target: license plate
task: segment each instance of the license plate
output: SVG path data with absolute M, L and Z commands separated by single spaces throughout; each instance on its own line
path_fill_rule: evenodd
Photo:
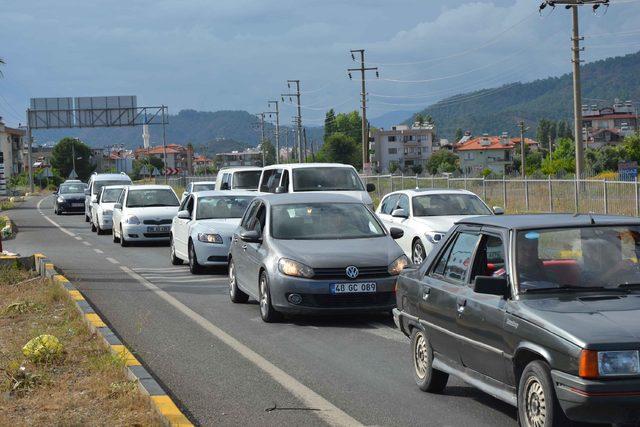
M 71 206 L 74 207 L 83 207 L 84 205 L 84 203 L 72 203 Z
M 170 231 L 170 226 L 150 226 L 148 227 L 147 228 L 147 232 L 152 233 L 165 233 Z
M 337 283 L 331 285 L 331 291 L 333 294 L 350 293 L 376 293 L 376 283 L 372 282 L 362 282 L 360 283 Z

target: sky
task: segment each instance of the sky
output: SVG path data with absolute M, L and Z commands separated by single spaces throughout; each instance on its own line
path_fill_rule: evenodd
M 92 0 L 0 0 L 3 21 L 0 27 L 0 57 L 5 60 L 0 81 L 0 114 L 10 126 L 23 120 L 30 97 L 137 95 L 139 105 L 168 105 L 171 114 L 183 109 L 205 110 L 244 110 L 254 113 L 268 110 L 267 101 L 278 99 L 288 91 L 286 79 L 301 79 L 303 123 L 319 126 L 328 107 L 343 112 L 359 108 L 360 76 L 355 72 L 351 81 L 345 69 L 360 65 L 351 59 L 349 49 L 366 49 L 367 66 L 378 66 L 380 78 L 368 72 L 367 87 L 371 118 L 396 110 L 418 111 L 440 99 L 471 90 L 563 74 L 571 71 L 570 52 L 571 13 L 560 6 L 538 12 L 538 0 L 391 0 L 113 0 L 108 2 Z M 611 0 L 611 6 L 594 14 L 589 6 L 580 10 L 581 34 L 585 35 L 583 58 L 588 61 L 640 51 L 640 0 Z M 281 107 L 283 123 L 289 123 L 296 107 L 287 99 Z

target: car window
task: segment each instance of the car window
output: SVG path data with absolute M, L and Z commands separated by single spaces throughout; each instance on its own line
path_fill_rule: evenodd
M 118 199 L 117 203 L 122 204 L 120 205 L 124 206 L 124 201 L 125 197 L 128 192 L 123 190 L 120 195 Z
M 240 218 L 241 218 L 245 212 L 247 207 L 253 199 L 253 196 L 238 196 L 230 195 L 228 196 L 206 196 L 198 198 L 198 203 L 196 211 L 196 219 L 200 220 L 205 219 Z
M 103 203 L 115 203 L 123 191 L 123 189 L 121 188 L 111 188 L 109 189 L 103 189 L 102 194 L 101 192 L 100 202 Z
M 252 203 L 247 209 L 245 212 L 240 225 L 243 229 L 249 230 L 249 225 L 251 222 L 253 218 L 255 212 L 260 203 L 259 199 L 252 202 Z
M 233 174 L 233 184 L 232 188 L 236 189 L 257 190 L 259 182 L 262 172 L 261 170 L 251 170 L 249 171 L 238 171 Z
M 263 179 L 260 187 L 260 191 L 264 192 L 275 193 L 276 189 L 279 184 L 282 172 L 282 169 L 273 169 L 264 171 Z
M 396 194 L 388 197 L 383 201 L 383 205 L 381 209 L 381 213 L 385 214 L 390 215 L 397 205 L 398 200 L 400 195 Z
M 449 244 L 447 248 L 442 254 L 436 265 L 432 273 L 439 276 L 443 276 L 447 262 L 453 246 L 453 243 L 450 243 Z M 457 236 L 451 241 L 454 242 L 457 237 Z
M 254 218 L 251 225 L 251 229 L 257 231 L 260 236 L 262 236 L 265 228 L 266 220 L 266 207 L 262 204 L 258 209 Z
M 476 234 L 465 232 L 460 232 L 455 241 L 445 252 L 438 262 L 434 273 L 442 276 L 446 279 L 461 282 L 465 280 L 468 271 L 471 265 L 471 258 L 478 242 L 480 236 Z
M 91 194 L 98 194 L 104 186 L 119 185 L 127 185 L 131 184 L 131 181 L 124 180 L 120 179 L 122 180 L 102 180 L 93 182 L 93 185 Z
M 146 189 L 140 189 L 130 190 L 127 199 L 127 207 L 133 208 L 154 207 L 175 206 L 175 207 L 179 206 L 179 201 L 174 192 L 168 188 L 157 189 L 159 188 L 148 188 Z
M 288 170 L 284 170 L 283 172 L 280 186 L 284 188 L 284 192 L 289 192 L 289 172 Z
M 505 253 L 502 238 L 492 235 L 483 235 L 474 262 L 474 269 L 471 278 L 471 282 L 477 276 L 483 276 L 506 277 Z
M 230 174 L 228 173 L 224 173 L 226 174 L 223 174 L 221 185 L 222 183 L 222 185 L 226 183 L 228 186 L 229 184 L 229 188 L 226 189 L 230 189 L 230 182 L 231 184 L 230 178 Z M 222 186 L 221 187 L 222 189 Z
M 62 184 L 59 188 L 59 194 L 75 194 L 84 193 L 84 191 L 86 187 L 86 185 L 82 183 L 75 183 L 71 184 Z
M 186 208 L 188 201 L 188 197 L 185 197 L 182 201 L 179 207 L 178 211 L 186 210 Z
M 402 194 L 399 199 L 397 208 L 399 209 L 403 209 L 407 215 L 408 215 L 410 211 L 409 206 L 409 199 L 407 195 Z
M 186 209 L 189 213 L 192 219 L 193 217 L 194 202 L 195 198 L 193 196 L 189 196 L 188 199 L 186 206 Z
M 429 216 L 464 215 L 489 215 L 492 213 L 477 195 L 463 194 L 450 194 L 436 194 L 424 195 L 413 197 L 413 202 L 414 216 L 418 217 Z
M 326 167 L 309 167 L 297 168 L 293 170 L 293 191 L 365 191 L 360 179 L 354 169 L 350 167 Z
M 199 192 L 204 191 L 215 190 L 215 184 L 213 181 L 212 183 L 194 184 L 192 184 L 190 192 Z

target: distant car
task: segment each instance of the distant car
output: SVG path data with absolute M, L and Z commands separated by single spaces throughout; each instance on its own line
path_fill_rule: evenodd
M 192 182 L 188 184 L 185 190 L 182 195 L 181 200 L 181 204 L 188 195 L 194 192 L 203 191 L 211 191 L 215 190 L 215 181 L 202 181 L 198 182 Z
M 206 266 L 227 266 L 230 243 L 233 235 L 248 205 L 258 193 L 243 191 L 199 191 L 191 194 L 183 201 L 176 216 L 173 220 L 171 227 L 171 261 L 174 266 L 188 260 L 191 273 L 197 274 Z
M 438 242 L 454 224 L 458 220 L 470 216 L 501 214 L 503 209 L 496 207 L 492 210 L 476 195 L 470 191 L 449 189 L 435 189 L 423 190 L 418 189 L 398 191 L 390 193 L 383 198 L 376 212 L 387 228 L 392 227 L 401 228 L 404 232 L 404 236 L 397 241 L 400 246 L 415 264 L 420 264 Z
M 85 198 L 84 193 L 87 185 L 79 181 L 67 181 L 61 185 L 54 194 L 54 213 L 57 215 L 73 212 L 83 212 L 85 208 Z
M 224 168 L 219 171 L 216 180 L 216 190 L 243 190 L 256 191 L 258 188 L 262 167 L 253 167 L 245 166 L 243 167 L 234 167 Z
M 179 201 L 173 189 L 167 185 L 141 185 L 125 187 L 113 208 L 113 241 L 127 247 L 131 242 L 146 241 L 169 241 L 172 219 L 178 213 Z
M 282 313 L 302 314 L 368 311 L 390 311 L 395 305 L 395 288 L 396 276 L 410 262 L 394 240 L 402 235 L 402 230 L 393 228 L 388 232 L 376 216 L 361 202 L 350 196 L 326 193 L 268 195 L 257 197 L 247 209 L 231 243 L 229 266 L 230 299 L 235 303 L 246 302 L 250 296 L 259 301 L 261 318 L 266 322 L 277 321 Z
M 259 192 L 278 193 L 321 192 L 328 192 L 353 196 L 373 210 L 374 208 L 372 200 L 368 193 L 375 190 L 375 184 L 364 185 L 353 166 L 344 164 L 318 163 L 305 163 L 303 164 L 278 164 L 265 167 L 262 172 L 259 188 Z
M 92 216 L 92 209 L 103 186 L 112 185 L 131 185 L 132 183 L 131 178 L 124 173 L 116 174 L 109 173 L 101 174 L 95 173 L 89 178 L 88 187 L 85 191 L 85 221 L 89 223 Z
M 422 265 L 404 270 L 398 279 L 394 320 L 402 332 L 411 338 L 412 366 L 416 383 L 422 391 L 443 392 L 450 374 L 516 407 L 521 426 L 568 426 L 567 418 L 574 421 L 638 426 L 640 415 L 640 223 L 639 218 L 589 215 L 515 215 L 510 216 L 488 216 L 462 219 L 434 249 Z
M 95 206 L 92 210 L 91 225 L 91 230 L 97 232 L 97 234 L 103 234 L 108 231 L 112 230 L 112 220 L 113 208 L 125 186 L 104 186 L 98 195 Z

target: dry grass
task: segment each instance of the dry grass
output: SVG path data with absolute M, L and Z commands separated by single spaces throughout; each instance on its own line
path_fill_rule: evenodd
M 97 337 L 91 334 L 63 289 L 42 279 L 31 280 L 33 273 L 10 268 L 0 268 L 0 425 L 24 426 L 33 425 L 160 425 L 161 421 L 148 401 L 137 389 L 135 382 L 128 381 L 123 372 L 123 361 L 104 348 Z M 64 345 L 65 353 L 62 360 L 45 364 L 35 364 L 25 360 L 20 348 L 32 338 L 41 334 L 55 335 Z

